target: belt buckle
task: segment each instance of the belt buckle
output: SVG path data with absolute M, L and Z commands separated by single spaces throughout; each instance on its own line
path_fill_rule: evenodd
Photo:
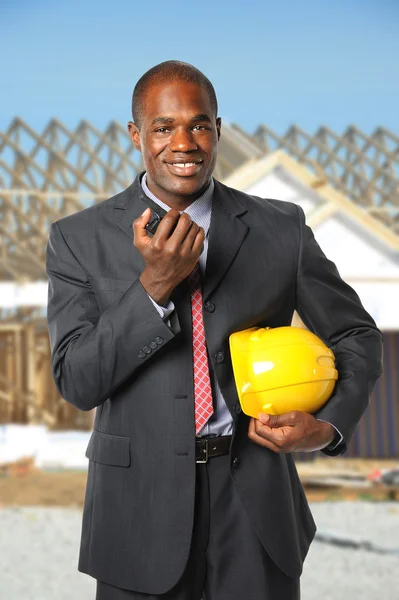
M 202 453 L 203 451 L 205 455 L 205 457 L 203 458 L 196 458 L 196 463 L 203 464 L 208 462 L 208 440 L 206 439 L 198 439 L 197 437 L 196 443 L 196 445 L 199 441 L 201 445 L 204 444 L 204 446 L 200 448 Z

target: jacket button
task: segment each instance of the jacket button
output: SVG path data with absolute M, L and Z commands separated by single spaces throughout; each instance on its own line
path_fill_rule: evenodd
M 155 341 L 151 341 L 149 344 L 150 348 L 155 349 L 156 349 L 158 345 L 157 344 Z
M 217 354 L 216 352 L 215 358 L 217 363 L 222 363 L 224 360 L 224 353 L 222 352 L 218 352 Z
M 235 457 L 232 463 L 232 466 L 237 469 L 240 464 L 240 459 L 237 457 Z
M 146 354 L 150 354 L 152 351 L 150 347 L 149 346 L 145 346 L 144 345 L 143 350 Z
M 207 301 L 204 306 L 207 311 L 210 312 L 214 312 L 215 310 L 215 306 L 212 302 L 208 301 Z
M 155 339 L 155 342 L 159 345 L 161 345 L 163 342 L 164 341 L 162 337 L 157 336 Z
M 242 411 L 241 407 L 239 403 L 236 403 L 234 406 L 234 410 L 236 414 L 240 414 Z
M 140 350 L 137 355 L 140 358 L 145 358 L 146 354 L 141 350 Z

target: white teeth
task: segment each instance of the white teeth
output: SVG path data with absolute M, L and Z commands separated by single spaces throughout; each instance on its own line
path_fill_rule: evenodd
M 182 168 L 185 168 L 195 166 L 196 163 L 174 163 L 174 166 Z

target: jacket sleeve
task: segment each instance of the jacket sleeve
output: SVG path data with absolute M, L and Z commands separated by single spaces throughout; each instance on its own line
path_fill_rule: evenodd
M 56 221 L 51 225 L 46 250 L 46 268 L 48 279 L 48 295 L 47 318 L 51 352 L 52 374 L 57 388 L 64 399 L 81 410 L 89 410 L 101 404 L 127 379 L 148 361 L 181 331 L 176 310 L 173 316 L 173 329 L 162 320 L 138 278 L 134 280 L 126 292 L 104 311 L 100 313 L 93 290 L 88 277 L 63 235 L 60 227 Z
M 296 299 L 296 309 L 306 326 L 323 340 L 334 352 L 339 376 L 332 395 L 325 405 L 315 414 L 316 418 L 330 422 L 343 436 L 342 442 L 332 450 L 325 448 L 321 451 L 326 454 L 335 455 L 344 453 L 356 427 L 367 407 L 376 382 L 382 374 L 383 336 L 373 319 L 364 308 L 355 290 L 341 278 L 335 264 L 326 257 L 314 237 L 313 231 L 305 222 L 304 210 L 297 204 L 299 217 L 301 237 L 297 276 Z

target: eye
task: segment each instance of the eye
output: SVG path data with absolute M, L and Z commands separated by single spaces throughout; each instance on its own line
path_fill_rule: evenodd
M 199 126 L 195 126 L 194 129 L 202 130 L 206 130 L 210 128 L 207 127 L 202 125 L 197 125 Z
M 163 133 L 169 131 L 167 128 L 163 127 L 159 128 L 154 131 L 157 132 Z

